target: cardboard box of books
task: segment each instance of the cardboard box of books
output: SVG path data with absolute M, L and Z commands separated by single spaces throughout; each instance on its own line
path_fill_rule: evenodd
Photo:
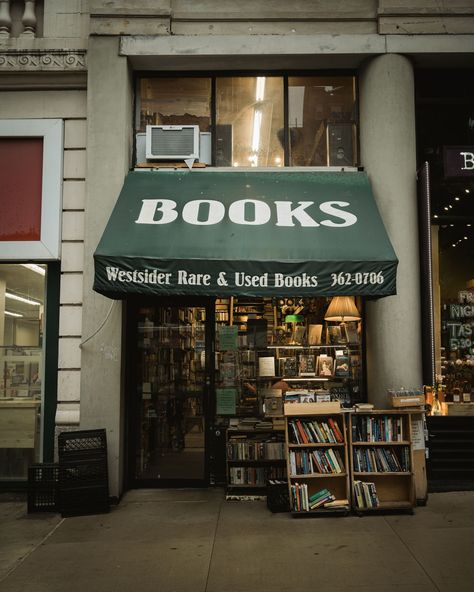
M 419 392 L 401 389 L 397 391 L 389 391 L 389 396 L 391 400 L 392 407 L 394 408 L 417 407 L 425 405 L 425 398 L 424 393 L 420 391 Z
M 285 416 L 314 415 L 322 414 L 339 413 L 341 409 L 339 400 L 332 402 L 324 402 L 316 403 L 318 402 L 298 403 L 299 402 L 289 403 L 285 402 L 284 407 L 284 412 Z

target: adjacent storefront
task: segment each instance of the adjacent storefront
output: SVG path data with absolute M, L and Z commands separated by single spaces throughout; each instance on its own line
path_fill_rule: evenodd
M 472 203 L 474 192 L 474 134 L 473 121 L 474 89 L 471 82 L 455 87 L 455 81 L 472 79 L 472 70 L 455 71 L 439 70 L 434 72 L 420 71 L 417 82 L 419 155 L 420 161 L 425 162 L 425 182 L 424 202 L 428 207 L 427 225 L 430 242 L 426 239 L 422 249 L 425 254 L 432 246 L 432 301 L 430 308 L 433 312 L 431 322 L 425 322 L 425 334 L 432 332 L 432 342 L 425 365 L 429 370 L 425 379 L 427 384 L 434 384 L 427 394 L 430 453 L 428 464 L 431 487 L 436 490 L 451 489 L 472 489 L 474 485 L 474 358 L 473 335 L 474 271 L 472 262 L 474 253 L 474 209 Z
M 0 124 L 0 176 L 2 180 L 0 228 L 0 481 L 8 487 L 26 480 L 29 466 L 36 462 L 53 459 L 52 443 L 54 430 L 55 388 L 57 381 L 57 321 L 59 313 L 58 267 L 60 236 L 62 155 L 62 120 L 2 120 Z M 28 162 L 28 175 L 24 170 L 24 162 Z

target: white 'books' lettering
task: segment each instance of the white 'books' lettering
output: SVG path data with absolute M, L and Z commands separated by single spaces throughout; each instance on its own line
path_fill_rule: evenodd
M 343 208 L 350 207 L 350 203 L 341 201 L 326 201 L 319 205 L 319 211 L 331 217 L 323 219 L 318 222 L 307 210 L 316 204 L 312 201 L 299 201 L 296 205 L 290 201 L 274 201 L 276 220 L 275 225 L 281 227 L 294 227 L 298 224 L 302 227 L 318 227 L 322 225 L 328 227 L 344 227 L 354 225 L 358 220 L 357 216 Z M 270 222 L 272 216 L 271 205 L 263 200 L 249 199 L 241 199 L 231 203 L 227 212 L 230 222 L 241 225 L 264 225 Z M 192 225 L 217 225 L 226 217 L 226 206 L 219 200 L 201 199 L 188 201 L 183 207 L 181 214 L 183 221 Z M 167 199 L 143 199 L 139 216 L 134 222 L 138 224 L 160 225 L 172 223 L 179 217 L 177 202 Z

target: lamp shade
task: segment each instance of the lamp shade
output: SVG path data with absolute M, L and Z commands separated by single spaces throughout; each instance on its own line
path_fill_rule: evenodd
M 361 316 L 355 304 L 353 297 L 347 296 L 336 296 L 331 301 L 324 317 L 326 321 L 337 321 L 341 322 L 346 321 L 353 321 L 360 320 Z

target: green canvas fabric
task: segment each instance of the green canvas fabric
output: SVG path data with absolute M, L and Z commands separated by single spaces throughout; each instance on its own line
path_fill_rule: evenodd
M 362 172 L 266 171 L 194 170 L 180 171 L 146 170 L 129 172 L 94 256 L 95 268 L 94 290 L 112 298 L 122 298 L 129 294 L 224 296 L 228 295 L 271 296 L 299 295 L 304 296 L 356 295 L 378 297 L 395 294 L 397 259 L 378 211 L 367 175 Z

